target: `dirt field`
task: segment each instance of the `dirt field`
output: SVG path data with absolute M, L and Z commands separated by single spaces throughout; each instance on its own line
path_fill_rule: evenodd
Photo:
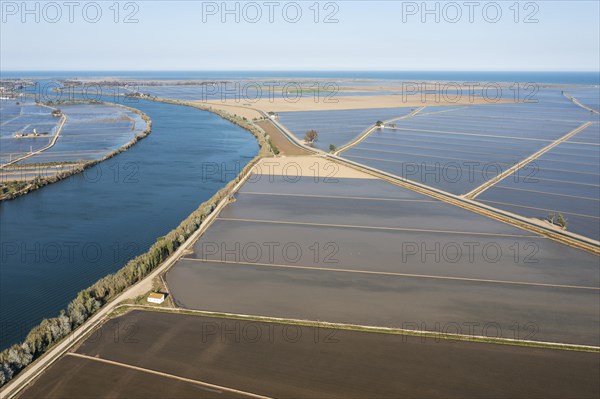
M 263 116 L 260 112 L 249 107 L 251 104 L 246 105 L 238 104 L 231 100 L 231 104 L 223 103 L 221 101 L 215 102 L 211 102 L 195 100 L 191 100 L 190 103 L 196 103 L 202 105 L 208 105 L 216 109 L 220 110 L 225 111 L 233 115 L 237 115 L 241 117 L 244 117 L 250 120 L 257 118 L 262 118 Z
M 148 374 L 144 372 L 115 366 L 104 363 L 72 356 L 66 356 L 57 362 L 49 371 L 45 373 L 41 380 L 23 393 L 19 398 L 74 399 L 120 398 L 134 399 L 167 398 L 179 399 L 190 398 L 207 399 L 217 397 L 225 399 L 246 397 L 212 389 L 188 382 L 175 380 L 171 378 Z
M 245 104 L 234 99 L 224 102 L 220 100 L 199 101 L 204 104 L 249 118 L 253 118 L 252 114 L 242 115 L 240 110 L 253 108 L 262 110 L 266 112 L 290 112 L 330 110 L 374 109 L 379 108 L 420 107 L 427 105 L 432 106 L 452 106 L 461 105 L 492 104 L 489 100 L 479 97 L 470 98 L 466 96 L 461 96 L 456 99 L 436 98 L 433 94 L 424 97 L 420 94 L 412 95 L 406 95 L 340 96 L 317 98 L 310 96 L 296 98 L 262 98 L 252 103 Z M 508 101 L 499 101 L 496 103 L 502 103 Z
M 262 122 L 255 123 L 262 128 L 271 138 L 271 139 L 280 152 L 281 155 L 307 155 L 311 153 L 307 150 L 304 150 L 293 144 L 269 121 L 262 121 Z
M 465 342 L 456 342 L 424 338 L 245 321 L 200 316 L 135 311 L 108 322 L 76 351 L 86 359 L 67 354 L 22 394 L 20 398 L 60 398 L 117 397 L 137 398 L 236 397 L 227 392 L 210 394 L 197 383 L 181 381 L 187 379 L 269 397 L 288 398 L 337 398 L 462 397 L 485 398 L 516 397 L 541 398 L 564 397 L 597 397 L 600 393 L 600 366 L 598 354 Z

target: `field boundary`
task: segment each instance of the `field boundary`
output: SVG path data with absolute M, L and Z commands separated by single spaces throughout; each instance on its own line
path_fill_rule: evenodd
M 575 97 L 568 94 L 564 91 L 562 93 L 565 97 L 578 106 L 591 112 L 596 114 L 600 114 L 600 111 L 597 110 L 583 104 Z
M 155 375 L 197 385 L 203 387 L 251 397 L 259 399 L 273 399 L 269 397 L 219 385 L 209 383 L 202 381 L 184 377 L 137 366 L 108 359 L 100 358 L 73 352 L 65 353 L 65 356 L 71 356 L 91 361 L 105 363 L 113 366 L 130 369 L 141 372 Z
M 114 309 L 119 310 L 123 309 L 127 311 L 135 310 L 150 311 L 179 314 L 184 314 L 238 320 L 304 326 L 308 327 L 327 328 L 363 332 L 379 333 L 397 335 L 464 341 L 480 343 L 501 344 L 515 346 L 543 348 L 596 353 L 600 353 L 600 346 L 572 344 L 553 342 L 483 336 L 440 332 L 424 330 L 417 330 L 343 323 L 301 319 L 285 318 L 211 311 L 179 308 L 161 307 L 147 305 L 123 304 Z
M 572 137 L 593 124 L 592 122 L 587 122 L 575 129 L 543 148 L 526 158 L 517 163 L 473 190 L 462 196 L 467 199 L 474 199 L 481 194 L 514 172 L 518 170 L 530 162 L 536 160 L 541 156 Z
M 379 128 L 377 124 L 373 124 L 361 133 L 355 139 L 348 143 L 344 145 L 339 149 L 333 152 L 333 155 L 338 155 L 363 141 L 374 131 Z M 383 125 L 396 121 L 404 119 L 408 119 L 414 117 L 428 106 L 423 106 L 414 110 L 410 113 L 406 115 L 399 117 L 394 118 L 383 121 Z
M 600 242 L 587 237 L 570 232 L 553 228 L 536 221 L 475 201 L 448 193 L 444 191 L 428 186 L 361 164 L 357 162 L 330 154 L 326 154 L 327 158 L 337 161 L 347 166 L 371 175 L 388 182 L 396 185 L 422 194 L 487 217 L 540 235 L 545 237 L 579 249 L 585 250 L 594 254 L 600 255 Z
M 542 287 L 585 290 L 600 291 L 600 287 L 586 286 L 533 282 L 502 280 L 451 276 L 405 273 L 368 270 L 320 267 L 312 266 L 292 265 L 269 263 L 264 263 L 241 261 L 232 261 L 209 259 L 185 258 L 184 260 L 189 262 L 208 263 L 217 263 L 238 266 L 255 266 L 269 268 L 295 269 L 300 270 L 318 271 L 340 273 L 349 273 L 386 276 L 395 277 L 402 277 L 422 279 L 443 280 L 495 284 L 516 285 Z

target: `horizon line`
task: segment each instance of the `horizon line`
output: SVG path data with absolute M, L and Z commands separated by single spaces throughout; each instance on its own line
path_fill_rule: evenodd
M 0 74 L 4 72 L 416 72 L 420 73 L 425 72 L 501 72 L 505 73 L 518 72 L 592 72 L 596 72 L 600 75 L 600 70 L 596 69 L 557 69 L 548 70 L 526 69 L 509 69 L 505 70 L 485 69 L 425 69 L 421 70 L 415 69 L 398 70 L 392 69 L 6 69 L 4 70 L 0 69 Z

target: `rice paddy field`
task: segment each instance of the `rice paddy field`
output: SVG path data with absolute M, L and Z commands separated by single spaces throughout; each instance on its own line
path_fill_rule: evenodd
M 531 176 L 525 176 L 518 171 L 510 175 L 478 196 L 477 200 L 492 206 L 525 216 L 543 219 L 551 213 L 559 212 L 566 217 L 568 230 L 600 241 L 600 124 L 595 123 L 554 148 L 526 166 Z
M 597 256 L 547 239 L 532 233 L 455 207 L 377 179 L 344 177 L 326 181 L 309 175 L 291 180 L 285 176 L 257 175 L 242 187 L 233 203 L 223 210 L 210 228 L 194 246 L 194 252 L 181 258 L 165 277 L 171 294 L 180 307 L 197 310 L 398 328 L 407 327 L 432 331 L 438 329 L 461 333 L 473 322 L 482 334 L 494 334 L 501 337 L 587 345 L 599 345 L 600 285 Z
M 302 140 L 306 131 L 313 129 L 318 132 L 318 139 L 314 144 L 315 147 L 325 151 L 329 151 L 329 145 L 332 144 L 338 147 L 351 141 L 358 136 L 365 130 L 379 120 L 384 121 L 405 116 L 413 112 L 415 108 L 405 107 L 407 108 L 389 108 L 356 110 L 324 111 L 284 112 L 278 113 L 280 122 L 299 139 Z
M 0 163 L 5 163 L 24 155 L 29 152 L 35 151 L 48 145 L 58 126 L 60 118 L 51 116 L 52 108 L 36 104 L 33 100 L 25 98 L 19 98 L 8 100 L 0 100 Z M 41 136 L 35 137 L 28 137 L 18 138 L 14 136 L 20 133 L 30 134 L 35 129 Z
M 445 398 L 451 397 L 476 398 L 530 397 L 534 398 L 597 397 L 599 365 L 596 354 L 556 350 L 501 346 L 483 343 L 450 341 L 368 332 L 341 330 L 331 328 L 240 320 L 199 315 L 164 313 L 134 310 L 124 315 L 108 321 L 76 349 L 61 358 L 19 395 L 19 399 L 44 397 L 61 398 L 86 398 L 109 397 L 145 398 L 153 397 L 202 398 L 349 398 L 379 397 L 384 398 L 412 397 Z
M 572 103 L 557 90 L 543 89 L 538 94 L 538 102 L 455 107 L 446 111 L 429 112 L 425 110 L 413 117 L 397 121 L 397 127 L 377 130 L 363 141 L 342 154 L 347 159 L 457 195 L 466 194 L 536 152 L 588 122 L 598 123 L 598 116 Z M 586 140 L 596 140 L 594 129 L 584 131 Z
M 126 144 L 146 129 L 146 124 L 140 115 L 128 109 L 111 105 L 90 103 L 92 104 L 74 104 L 61 106 L 62 112 L 67 116 L 67 120 L 55 145 L 42 153 L 34 155 L 18 163 L 27 164 L 57 162 L 82 162 L 100 159 Z

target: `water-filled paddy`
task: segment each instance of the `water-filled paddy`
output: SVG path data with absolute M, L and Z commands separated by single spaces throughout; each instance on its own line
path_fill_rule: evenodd
M 2 157 L 2 163 L 23 155 L 23 153 L 37 150 L 48 145 L 58 126 L 60 119 L 51 115 L 51 108 L 35 104 L 34 100 L 24 98 L 9 100 L 0 100 L 0 154 Z M 18 134 L 30 134 L 35 131 L 41 136 L 35 137 L 24 137 L 20 138 L 14 137 Z
M 584 129 L 576 135 L 568 140 L 566 142 L 573 143 L 578 143 L 593 144 L 597 146 L 600 145 L 600 124 L 598 120 L 595 121 L 597 122 L 593 124 Z M 595 149 L 597 153 L 598 148 L 591 147 L 591 149 Z M 590 148 L 589 146 L 586 148 Z
M 238 197 L 236 207 L 230 207 L 219 214 L 222 219 L 242 219 L 250 217 L 254 220 L 342 225 L 397 229 L 402 230 L 430 230 L 447 231 L 449 235 L 452 231 L 483 233 L 490 232 L 508 234 L 523 235 L 523 231 L 508 225 L 498 223 L 490 219 L 486 219 L 465 210 L 426 197 L 408 200 L 320 197 L 265 195 L 250 195 L 241 193 Z M 339 184 L 349 184 L 345 181 Z
M 600 309 L 597 291 L 522 286 L 506 286 L 456 280 L 417 279 L 330 271 L 264 267 L 257 265 L 228 264 L 182 260 L 168 278 L 170 286 L 179 288 L 173 296 L 181 306 L 211 311 L 391 327 L 399 327 L 410 322 L 435 332 L 436 326 L 455 323 L 461 326 L 468 324 L 484 325 L 489 323 L 494 326 L 497 336 L 512 338 L 514 325 L 534 325 L 538 331 L 531 337 L 535 340 L 595 345 L 599 345 L 598 330 Z
M 319 135 L 318 140 L 314 143 L 315 147 L 324 150 L 328 150 L 331 143 L 339 147 L 351 141 L 370 126 L 374 125 L 377 120 L 383 121 L 404 116 L 410 114 L 415 108 L 406 107 L 408 108 L 390 108 L 372 109 L 329 111 L 280 112 L 279 121 L 291 132 L 299 139 L 303 139 L 305 132 L 312 129 L 317 131 Z
M 417 320 L 431 326 L 440 323 L 494 322 L 507 332 L 514 323 L 536 323 L 540 332 L 534 339 L 578 343 L 597 344 L 599 285 L 596 256 L 540 237 L 534 234 L 454 207 L 387 183 L 369 179 L 341 179 L 329 184 L 306 177 L 297 182 L 262 177 L 245 184 L 234 202 L 222 211 L 217 220 L 194 246 L 194 253 L 186 256 L 167 273 L 167 280 L 173 297 L 181 306 L 203 310 L 395 327 L 406 321 Z M 571 322 L 568 329 L 564 323 L 569 317 Z
M 67 116 L 67 120 L 54 146 L 44 152 L 28 158 L 20 162 L 25 164 L 51 162 L 74 162 L 95 160 L 100 159 L 123 146 L 140 134 L 146 129 L 146 124 L 139 114 L 131 110 L 113 105 L 105 104 L 71 104 L 60 106 L 61 111 Z
M 344 157 L 355 162 L 404 178 L 443 190 L 455 194 L 465 193 L 483 184 L 496 176 L 507 168 L 509 164 L 502 164 L 482 162 L 475 160 L 461 160 L 445 158 L 433 158 L 425 159 L 425 157 L 412 155 L 407 157 L 406 161 L 384 159 L 367 155 L 355 155 L 354 148 L 344 153 Z
M 414 117 L 397 121 L 397 128 L 386 128 L 372 133 L 364 141 L 341 154 L 351 160 L 455 194 L 465 194 L 589 121 L 595 121 L 597 117 L 566 99 L 558 90 L 543 90 L 538 93 L 537 103 L 527 103 L 467 106 L 443 112 L 426 113 L 426 109 Z M 556 179 L 564 178 L 564 174 L 573 171 L 571 166 L 557 163 L 551 167 L 547 165 L 546 158 L 539 159 L 539 169 L 545 170 L 539 178 Z M 570 139 L 573 143 L 594 142 L 600 134 L 596 134 L 599 125 L 594 124 Z M 595 185 L 596 176 L 574 175 L 573 181 Z M 580 167 L 577 171 L 593 173 L 594 163 Z
M 550 213 L 559 212 L 564 214 L 568 222 L 568 230 L 598 240 L 600 236 L 600 150 L 595 143 L 581 144 L 586 141 L 600 140 L 600 133 L 594 124 L 565 141 L 526 166 L 532 171 L 526 179 L 518 171 L 507 177 L 477 197 L 481 202 L 528 217 L 547 218 Z

